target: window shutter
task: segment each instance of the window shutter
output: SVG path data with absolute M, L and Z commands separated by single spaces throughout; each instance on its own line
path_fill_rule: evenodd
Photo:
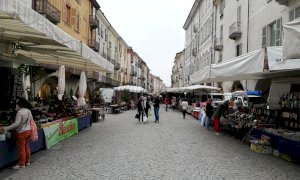
M 281 44 L 281 31 L 282 33 L 281 28 L 281 18 L 277 20 L 276 21 L 276 46 L 280 46 Z
M 81 23 L 82 23 L 80 15 L 78 16 L 79 20 L 78 18 L 79 23 L 78 30 L 80 33 L 81 27 Z
M 71 16 L 70 21 L 71 25 L 75 25 L 76 17 L 76 9 L 75 8 L 71 8 Z
M 242 44 L 240 44 L 239 47 L 239 56 L 242 55 Z
M 266 47 L 267 45 L 267 26 L 265 26 L 264 28 L 263 26 L 262 39 L 262 47 Z
M 241 22 L 241 6 L 238 6 L 237 13 L 237 22 Z
M 291 10 L 289 13 L 289 21 L 293 21 L 295 18 L 295 10 Z
M 65 1 L 64 0 L 63 7 L 63 21 L 66 22 L 67 22 L 67 6 Z
M 296 8 L 295 11 L 295 19 L 299 18 L 300 16 L 300 6 Z

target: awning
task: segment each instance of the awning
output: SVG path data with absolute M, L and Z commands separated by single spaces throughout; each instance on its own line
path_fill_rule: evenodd
M 284 25 L 283 26 L 284 35 L 283 48 L 283 59 L 286 60 L 296 59 L 300 59 L 300 18 L 297 19 Z
M 127 85 L 125 86 L 121 86 L 113 88 L 115 91 L 127 91 L 135 93 L 146 93 L 146 90 L 143 88 L 139 86 L 133 86 Z
M 180 93 L 184 92 L 188 92 L 198 90 L 208 91 L 215 90 L 220 90 L 220 88 L 215 87 L 211 86 L 197 85 L 191 85 L 193 86 L 182 87 L 178 87 L 168 88 L 167 87 L 166 92 Z
M 1 41 L 10 43 L 13 42 L 20 44 L 21 50 L 16 53 L 18 59 L 22 58 L 33 59 L 36 64 L 50 64 L 63 65 L 84 70 L 107 71 L 112 72 L 114 68 L 113 64 L 108 61 L 99 54 L 91 49 L 85 44 L 74 38 L 49 21 L 43 16 L 31 9 L 31 7 L 22 1 L 14 0 L 0 0 L 0 34 L 2 38 Z
M 264 67 L 264 49 L 260 49 L 234 58 L 228 60 L 217 64 L 213 64 L 211 65 L 211 69 L 210 78 L 205 81 L 206 82 L 217 82 L 228 81 L 243 80 L 258 79 L 255 75 L 262 73 L 263 73 Z

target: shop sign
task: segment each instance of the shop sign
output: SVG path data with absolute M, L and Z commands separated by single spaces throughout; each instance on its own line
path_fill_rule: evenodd
M 46 145 L 47 149 L 51 148 L 53 146 L 59 142 L 73 135 L 78 133 L 78 123 L 77 118 L 75 118 L 70 120 L 57 123 L 51 126 L 43 128 L 44 129 Z

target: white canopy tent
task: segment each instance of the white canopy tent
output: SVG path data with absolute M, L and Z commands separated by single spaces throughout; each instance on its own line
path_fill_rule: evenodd
M 127 91 L 135 93 L 146 93 L 147 91 L 143 88 L 139 86 L 133 86 L 127 85 L 125 86 L 121 86 L 113 88 L 115 91 Z
M 180 93 L 193 91 L 198 90 L 208 91 L 215 90 L 220 90 L 220 88 L 210 86 L 198 85 L 191 85 L 193 86 L 181 87 L 167 88 L 166 92 Z

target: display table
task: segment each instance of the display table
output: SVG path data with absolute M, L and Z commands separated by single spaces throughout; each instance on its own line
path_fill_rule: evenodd
M 82 116 L 77 118 L 78 124 L 78 131 L 80 131 L 85 128 L 90 127 L 92 124 L 92 120 L 91 115 L 85 115 L 87 116 Z
M 18 155 L 16 141 L 12 139 L 6 139 L 6 141 L 0 141 L 0 169 L 4 168 L 10 165 L 15 165 L 11 163 L 14 163 L 18 160 Z M 45 149 L 46 145 L 45 144 L 44 132 L 43 129 L 39 129 L 38 132 L 39 136 L 38 141 L 34 142 L 30 141 L 31 154 L 32 153 L 34 153 L 43 149 Z
M 255 129 L 254 128 L 251 134 L 251 135 L 257 138 L 260 138 L 262 134 L 263 135 L 270 137 L 270 139 L 271 147 L 278 150 L 279 152 L 284 153 L 289 155 L 293 158 L 299 160 L 300 160 L 300 141 L 297 141 L 286 138 L 278 135 L 267 132 L 263 130 Z

